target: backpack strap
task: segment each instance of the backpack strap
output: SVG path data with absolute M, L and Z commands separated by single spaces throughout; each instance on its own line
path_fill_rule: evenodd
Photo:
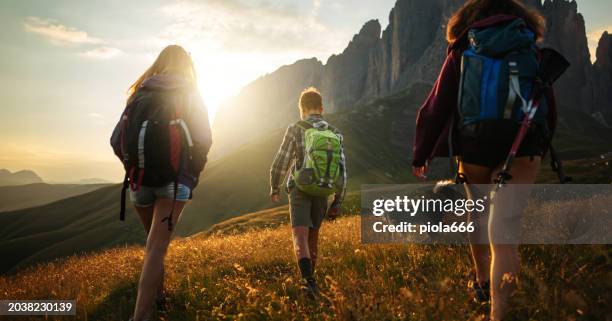
M 128 124 L 129 120 L 128 111 L 126 110 L 122 116 L 121 119 L 120 143 L 120 152 L 121 150 L 123 164 L 126 165 L 129 163 L 129 155 L 127 149 L 126 135 L 128 128 Z
M 331 164 L 333 156 L 333 151 L 331 148 L 331 144 L 328 140 L 328 146 L 326 152 L 327 163 L 326 165 L 325 176 L 324 178 L 329 188 L 330 187 L 331 189 L 331 172 L 330 174 L 331 168 Z
M 328 124 L 327 128 L 336 134 L 340 133 L 339 132 L 336 127 L 333 126 L 328 123 Z
M 313 124 L 310 123 L 306 121 L 301 120 L 296 123 L 296 125 L 304 130 L 308 130 L 309 129 L 314 128 Z
M 121 191 L 120 210 L 120 219 L 121 221 L 125 221 L 126 203 L 126 192 L 129 186 L 128 179 L 128 172 L 126 171 Z
M 504 110 L 504 119 L 511 119 L 516 99 L 519 98 L 522 104 L 522 111 L 527 112 L 528 105 L 526 99 L 522 96 L 519 79 L 519 75 L 518 62 L 511 60 L 508 61 L 509 75 L 509 79 L 508 98 Z
M 518 81 L 518 77 L 519 73 L 518 72 L 517 63 L 513 61 L 508 61 L 509 75 L 509 79 L 508 98 L 505 105 L 504 110 L 504 114 L 503 119 L 510 119 L 512 115 L 512 111 L 517 97 L 515 90 L 513 88 L 515 81 Z

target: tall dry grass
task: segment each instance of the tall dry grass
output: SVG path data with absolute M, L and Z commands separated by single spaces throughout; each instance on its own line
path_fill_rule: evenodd
M 320 300 L 310 301 L 299 294 L 297 272 L 294 264 L 289 226 L 250 231 L 240 235 L 199 237 L 173 241 L 166 261 L 167 287 L 171 307 L 167 313 L 155 315 L 162 320 L 478 320 L 486 311 L 486 307 L 472 304 L 465 286 L 471 269 L 467 246 L 383 245 L 363 245 L 360 241 L 359 217 L 348 217 L 323 225 L 321 240 L 321 260 L 316 272 L 323 293 Z M 609 246 L 525 246 L 521 248 L 523 264 L 519 289 L 514 298 L 515 304 L 509 320 L 605 320 L 610 318 L 611 275 Z M 37 266 L 10 276 L 0 276 L 0 299 L 77 299 L 77 320 L 127 320 L 133 307 L 143 251 L 140 247 L 128 247 L 64 260 Z M 73 320 L 73 317 L 49 317 L 48 320 Z

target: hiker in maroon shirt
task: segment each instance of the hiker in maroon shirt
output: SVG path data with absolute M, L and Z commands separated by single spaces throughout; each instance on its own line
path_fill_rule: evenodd
M 447 55 L 439 76 L 429 96 L 419 111 L 416 123 L 416 131 L 413 148 L 413 174 L 422 180 L 426 179 L 429 163 L 435 157 L 457 156 L 460 161 L 458 171 L 466 180 L 466 190 L 471 198 L 480 191 L 468 188 L 474 184 L 492 184 L 500 170 L 510 149 L 518 128 L 502 129 L 513 133 L 502 137 L 483 137 L 468 135 L 457 129 L 457 124 L 461 117 L 458 106 L 463 53 L 470 44 L 468 40 L 468 34 L 470 30 L 506 25 L 520 18 L 533 33 L 534 38 L 540 41 L 544 32 L 544 20 L 538 12 L 527 8 L 515 0 L 469 0 L 451 18 L 447 27 L 447 39 L 449 43 Z M 488 235 L 506 227 L 508 219 L 493 214 L 487 230 L 487 221 L 478 221 L 478 217 L 487 219 L 489 215 L 477 215 L 469 217 L 478 225 L 483 225 L 485 241 L 469 239 L 475 270 L 475 279 L 470 283 L 477 301 L 484 302 L 491 300 L 491 320 L 501 320 L 508 309 L 509 297 L 516 287 L 516 278 L 519 268 L 518 244 L 489 244 Z M 530 129 L 519 149 L 510 172 L 512 176 L 510 184 L 533 184 L 539 171 L 541 160 L 549 145 L 549 140 L 555 128 L 556 108 L 552 90 L 546 92 L 547 112 L 543 125 Z M 506 281 L 510 275 L 510 284 L 501 284 Z

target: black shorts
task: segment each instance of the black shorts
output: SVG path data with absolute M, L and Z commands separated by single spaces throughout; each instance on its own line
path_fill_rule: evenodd
M 468 125 L 459 131 L 459 142 L 461 161 L 465 163 L 483 166 L 493 169 L 503 164 L 508 155 L 519 128 L 520 124 L 512 122 L 503 122 L 483 123 Z M 517 152 L 516 157 L 537 156 L 542 156 L 545 154 L 547 143 L 544 125 L 532 125 L 529 129 Z

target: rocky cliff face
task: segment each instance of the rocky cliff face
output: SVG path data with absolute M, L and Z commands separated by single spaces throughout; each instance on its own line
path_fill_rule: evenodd
M 607 32 L 604 32 L 599 41 L 596 54 L 596 61 L 594 65 L 594 105 L 596 109 L 595 117 L 601 117 L 608 126 L 612 126 L 612 35 Z
M 586 35 L 584 18 L 577 10 L 577 5 L 575 1 L 555 0 L 545 0 L 541 10 L 547 21 L 547 31 L 543 46 L 554 48 L 564 55 L 572 65 L 555 85 L 561 108 L 569 110 L 579 110 L 592 113 L 592 68 Z
M 213 157 L 226 152 L 256 137 L 259 133 L 277 129 L 298 118 L 296 107 L 299 93 L 308 86 L 316 86 L 322 92 L 327 113 L 350 109 L 354 106 L 405 88 L 415 82 L 433 83 L 444 58 L 446 43 L 444 39 L 445 22 L 452 12 L 463 1 L 459 0 L 398 0 L 389 17 L 389 25 L 381 35 L 381 24 L 375 20 L 368 21 L 355 36 L 342 53 L 331 56 L 325 65 L 315 59 L 304 60 L 282 68 L 257 80 L 242 90 L 238 96 L 225 104 L 220 110 L 214 125 L 215 140 Z M 248 135 L 243 132 L 253 133 Z
M 432 83 L 437 75 L 437 69 L 443 61 L 446 49 L 445 28 L 447 18 L 462 2 L 458 0 L 399 0 L 391 11 L 389 17 L 389 24 L 381 35 L 381 25 L 375 20 L 367 22 L 342 54 L 332 56 L 326 65 L 320 86 L 325 95 L 328 109 L 335 111 L 350 109 L 353 105 L 366 102 L 374 98 L 386 95 L 411 86 L 414 82 L 427 82 Z
M 225 149 L 232 148 L 255 136 L 236 135 L 236 127 L 243 131 L 264 132 L 284 126 L 298 117 L 296 106 L 299 93 L 307 86 L 317 86 L 324 96 L 324 104 L 328 112 L 341 111 L 402 90 L 407 90 L 415 84 L 433 84 L 444 59 L 446 49 L 445 30 L 448 19 L 464 0 L 398 0 L 389 15 L 389 24 L 382 33 L 379 21 L 373 20 L 366 23 L 341 54 L 331 56 L 325 65 L 315 59 L 300 61 L 290 66 L 286 66 L 246 87 L 239 96 L 223 108 L 215 123 L 215 132 Z M 559 50 L 573 64 L 556 85 L 560 111 L 574 111 L 602 115 L 597 117 L 612 123 L 610 65 L 612 64 L 609 35 L 602 37 L 596 65 L 591 64 L 587 43 L 584 18 L 579 12 L 575 0 L 524 0 L 526 4 L 542 12 L 547 21 L 547 32 L 543 45 Z
M 446 46 L 445 35 L 446 21 L 452 12 L 460 5 L 461 1 L 453 0 L 434 0 L 430 1 L 410 0 L 399 0 L 391 12 L 389 18 L 389 24 L 383 33 L 380 43 L 369 61 L 366 96 L 371 98 L 386 95 L 407 87 L 416 82 L 433 82 L 440 66 L 444 58 Z
M 380 23 L 376 20 L 371 20 L 364 25 L 358 34 L 354 36 L 352 40 L 344 51 L 338 55 L 332 55 L 328 60 L 324 68 L 319 86 L 324 96 L 326 109 L 334 111 L 348 108 L 357 99 L 363 97 L 366 86 L 366 79 L 368 63 L 369 58 L 372 52 L 378 45 L 380 40 L 381 28 Z

